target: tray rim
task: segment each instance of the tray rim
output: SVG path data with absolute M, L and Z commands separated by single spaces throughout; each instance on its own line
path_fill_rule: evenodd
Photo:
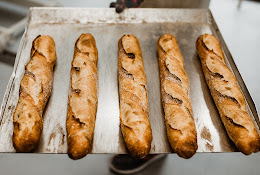
M 1 126 L 3 116 L 7 107 L 7 101 L 8 103 L 10 93 L 12 89 L 13 83 L 15 79 L 16 74 L 18 65 L 21 57 L 22 51 L 25 45 L 26 41 L 27 31 L 28 33 L 30 23 L 32 19 L 31 17 L 34 12 L 34 11 L 49 10 L 74 10 L 78 9 L 91 10 L 96 11 L 94 10 L 104 11 L 108 11 L 113 12 L 116 10 L 113 8 L 90 8 L 70 7 L 30 7 L 25 28 L 25 30 L 22 36 L 18 49 L 15 60 L 13 71 L 7 85 L 1 105 L 0 110 L 0 124 Z M 210 13 L 210 17 L 214 18 L 213 17 L 210 12 L 210 9 L 193 9 L 189 8 L 183 9 L 185 8 L 133 8 L 131 9 L 126 9 L 125 11 L 174 11 L 181 11 L 185 10 L 190 11 L 195 11 L 199 12 L 203 11 L 205 13 Z M 207 21 L 209 24 L 209 14 L 207 17 Z M 98 22 L 103 22 L 101 21 L 100 21 Z
M 209 9 L 190 9 L 168 8 L 159 8 L 155 9 L 151 8 L 141 8 L 137 9 L 127 9 L 127 11 L 158 11 L 156 12 L 165 11 L 181 11 L 185 10 L 190 11 L 203 12 L 207 14 L 206 20 L 209 25 L 214 28 L 212 30 L 216 36 L 219 40 L 223 50 L 226 55 L 225 59 L 229 64 L 239 83 L 239 85 L 246 100 L 247 105 L 252 113 L 255 122 L 258 128 L 258 132 L 260 129 L 260 123 L 258 113 L 254 102 L 242 77 L 228 48 L 225 42 L 214 18 L 214 17 Z M 27 19 L 27 23 L 18 49 L 16 57 L 13 71 L 8 83 L 4 96 L 1 106 L 0 113 L 0 125 L 1 125 L 3 117 L 7 108 L 7 105 L 11 91 L 13 87 L 18 65 L 21 57 L 22 51 L 26 44 L 26 39 L 29 28 L 30 23 L 32 19 L 31 16 L 34 11 L 43 10 L 73 10 L 80 9 L 106 11 L 114 11 L 114 9 L 104 8 L 74 8 L 52 7 L 31 7 L 30 10 L 29 15 Z M 126 21 L 123 23 L 141 23 L 139 22 L 130 22 Z M 53 153 L 37 153 L 40 154 L 55 154 Z M 98 21 L 101 23 L 107 23 L 102 21 Z M 179 22 L 177 21 L 172 21 L 171 23 Z M 156 23 L 164 23 L 162 22 L 153 22 Z M 212 153 L 218 153 L 217 151 Z M 2 152 L 5 153 L 10 153 L 8 152 Z M 64 153 L 58 153 L 61 154 L 66 154 Z M 106 154 L 108 153 L 103 153 Z
M 209 16 L 209 21 L 210 20 L 212 26 L 216 29 L 211 31 L 216 31 L 215 35 L 217 35 L 217 37 L 225 54 L 229 55 L 225 57 L 225 61 L 228 61 L 236 78 L 239 84 L 239 86 L 246 100 L 247 105 L 250 109 L 254 118 L 256 125 L 257 123 L 258 130 L 260 130 L 260 122 L 258 112 L 252 97 L 248 89 L 240 72 L 238 69 L 234 59 L 230 51 L 229 50 L 227 45 L 223 37 L 211 11 L 209 10 L 208 12 L 211 17 L 211 20 Z

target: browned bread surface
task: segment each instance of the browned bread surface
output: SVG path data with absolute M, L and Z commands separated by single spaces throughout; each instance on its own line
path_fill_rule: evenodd
M 247 111 L 245 99 L 241 90 L 239 86 L 236 78 L 230 69 L 226 66 L 224 55 L 222 51 L 221 46 L 219 42 L 215 36 L 208 34 L 204 34 L 199 37 L 196 43 L 196 48 L 200 58 L 205 78 L 223 123 L 230 138 L 235 144 L 240 151 L 247 155 L 251 154 L 253 152 L 259 152 L 260 141 L 259 136 L 256 130 L 253 122 Z
M 84 157 L 91 151 L 92 147 L 93 138 L 95 125 L 96 114 L 97 110 L 97 100 L 98 76 L 97 72 L 98 54 L 94 37 L 90 34 L 82 34 L 78 39 L 75 44 L 74 55 L 71 68 L 71 80 L 69 95 L 66 126 L 67 131 L 68 153 L 69 157 L 73 159 L 79 159 Z
M 157 46 L 159 58 L 160 73 L 161 83 L 161 87 L 162 101 L 164 110 L 167 132 L 168 139 L 173 150 L 175 152 L 181 157 L 186 158 L 190 158 L 195 154 L 198 147 L 197 144 L 197 134 L 195 124 L 194 122 L 192 109 L 189 92 L 190 90 L 189 83 L 189 79 L 186 72 L 184 68 L 184 61 L 179 48 L 176 38 L 170 34 L 166 34 L 159 38 Z
M 53 67 L 56 61 L 56 53 L 54 40 L 50 36 L 46 35 L 36 37 L 32 44 L 31 54 L 31 58 L 25 68 L 25 73 L 20 83 L 19 98 L 18 102 L 13 118 L 14 129 L 13 132 L 13 145 L 17 152 L 30 152 L 36 149 L 38 145 L 43 126 L 42 115 L 46 104 L 48 100 L 51 93 L 52 88 L 53 76 Z
M 137 158 L 143 158 L 149 153 L 151 145 L 152 137 L 152 133 L 149 118 L 148 104 L 147 87 L 146 76 L 144 70 L 142 54 L 138 39 L 133 35 L 125 35 L 118 41 L 118 74 L 119 84 L 120 106 L 120 117 L 121 129 L 125 143 L 131 155 Z

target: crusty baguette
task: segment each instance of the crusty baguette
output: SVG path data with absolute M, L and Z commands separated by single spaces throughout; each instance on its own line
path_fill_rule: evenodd
M 197 144 L 197 134 L 195 124 L 194 122 L 192 109 L 189 92 L 190 90 L 189 83 L 189 79 L 186 72 L 184 68 L 184 61 L 179 48 L 176 38 L 170 34 L 166 34 L 159 38 L 157 46 L 159 58 L 160 73 L 161 81 L 161 87 L 162 101 L 164 110 L 167 132 L 168 139 L 173 150 L 175 152 L 181 157 L 186 158 L 190 158 L 195 154 L 198 147 Z
M 125 143 L 131 155 L 137 158 L 143 158 L 149 153 L 151 145 L 152 137 L 152 133 L 150 124 L 149 120 L 148 101 L 146 86 L 147 86 L 146 77 L 143 64 L 142 54 L 138 39 L 133 35 L 125 35 L 118 41 L 118 72 L 119 84 L 120 106 L 120 117 L 121 129 Z
M 97 72 L 98 54 L 94 37 L 90 34 L 82 34 L 78 39 L 75 44 L 74 55 L 72 63 L 71 72 L 71 80 L 69 95 L 66 126 L 67 131 L 68 153 L 69 157 L 73 159 L 79 159 L 84 157 L 91 151 L 92 147 L 93 138 L 95 125 L 96 114 L 97 110 L 97 100 L 98 76 Z
M 237 81 L 234 75 L 225 63 L 225 59 L 219 41 L 212 35 L 208 34 L 204 34 L 199 37 L 196 43 L 196 48 L 200 58 L 205 78 L 223 123 L 230 138 L 235 144 L 240 151 L 247 155 L 259 151 L 260 141 L 259 136 L 256 130 L 253 122 L 247 111 L 246 104 L 245 100 Z
M 13 132 L 13 145 L 17 152 L 30 152 L 36 149 L 38 145 L 43 126 L 42 115 L 43 111 L 51 93 L 52 88 L 53 76 L 53 67 L 56 61 L 56 56 L 55 43 L 53 39 L 49 36 L 46 35 L 40 36 L 36 37 L 32 44 L 31 55 L 31 59 L 25 68 L 25 73 L 23 78 L 20 83 L 19 98 L 18 102 L 13 118 L 14 129 Z

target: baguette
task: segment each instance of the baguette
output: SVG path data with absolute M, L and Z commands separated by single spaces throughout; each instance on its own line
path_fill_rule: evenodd
M 246 107 L 246 103 L 244 97 L 236 79 L 234 75 L 225 63 L 225 59 L 219 41 L 212 35 L 208 34 L 204 34 L 199 37 L 196 43 L 196 48 L 200 58 L 205 78 L 217 108 L 228 135 L 230 138 L 241 152 L 247 155 L 251 154 L 253 152 L 258 152 L 260 144 L 260 139 L 253 122 L 248 112 Z
M 189 83 L 189 79 L 186 72 L 184 68 L 184 61 L 181 54 L 176 38 L 170 34 L 166 34 L 159 38 L 157 46 L 159 58 L 160 73 L 161 81 L 161 87 L 162 101 L 164 110 L 166 125 L 168 139 L 173 150 L 175 152 L 181 157 L 186 158 L 190 158 L 195 154 L 198 147 L 197 144 L 197 134 L 195 124 L 194 122 L 192 109 L 189 92 L 190 90 Z
M 94 132 L 97 107 L 98 77 L 97 73 L 98 53 L 94 37 L 90 34 L 82 34 L 78 39 L 75 44 L 74 55 L 71 68 L 71 72 L 70 87 L 68 105 L 66 125 L 67 134 L 68 150 L 68 154 L 70 158 L 74 159 L 79 159 L 84 157 L 91 151 L 92 147 L 93 138 Z
M 37 148 L 42 130 L 43 126 L 43 122 L 42 117 L 44 109 L 51 93 L 52 88 L 53 76 L 53 69 L 56 59 L 55 42 L 50 36 L 44 35 L 43 36 L 39 35 L 39 36 L 35 38 L 32 44 L 31 54 L 31 58 L 29 62 L 25 67 L 25 73 L 20 83 L 19 98 L 18 102 L 13 118 L 13 123 L 14 127 L 13 134 L 13 145 L 17 152 L 32 152 Z
M 119 52 L 118 55 L 118 72 L 119 84 L 120 106 L 120 117 L 121 129 L 125 143 L 131 155 L 137 158 L 143 158 L 149 153 L 151 145 L 152 137 L 152 133 L 149 118 L 147 88 L 146 76 L 145 75 L 141 50 L 138 39 L 133 35 L 125 35 L 119 40 L 118 45 Z

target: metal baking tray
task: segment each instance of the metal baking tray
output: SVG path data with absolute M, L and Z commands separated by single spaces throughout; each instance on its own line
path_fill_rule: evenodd
M 114 9 L 65 8 L 31 8 L 26 30 L 21 41 L 17 55 L 13 73 L 9 82 L 1 108 L 0 119 L 0 152 L 15 152 L 12 143 L 12 136 L 13 128 L 12 119 L 19 95 L 19 85 L 24 73 L 24 68 L 30 58 L 30 52 L 33 39 L 39 35 L 49 35 L 53 37 L 56 43 L 57 61 L 54 72 L 54 80 L 52 93 L 43 116 L 44 124 L 39 146 L 35 153 L 67 153 L 66 129 L 65 125 L 66 121 L 68 95 L 70 79 L 70 72 L 75 42 L 81 33 L 90 33 L 95 37 L 99 55 L 98 67 L 99 83 L 99 92 L 98 105 L 92 153 L 127 153 L 119 126 L 119 104 L 118 91 L 117 68 L 118 41 L 123 34 L 134 34 L 139 39 L 143 55 L 144 64 L 147 81 L 150 119 L 153 137 L 150 153 L 172 153 L 167 139 L 163 111 L 161 102 L 158 58 L 156 45 L 159 37 L 164 34 L 171 33 L 177 38 L 185 63 L 185 68 L 190 79 L 191 97 L 198 137 L 198 152 L 231 152 L 238 151 L 227 135 L 205 81 L 200 61 L 195 49 L 195 42 L 199 35 L 206 33 L 212 33 L 219 39 L 225 54 L 226 62 L 237 78 L 245 96 L 250 114 L 256 125 L 258 132 L 260 124 L 257 112 L 251 97 L 243 81 L 210 11 L 206 9 L 127 9 L 121 14 L 116 14 Z

